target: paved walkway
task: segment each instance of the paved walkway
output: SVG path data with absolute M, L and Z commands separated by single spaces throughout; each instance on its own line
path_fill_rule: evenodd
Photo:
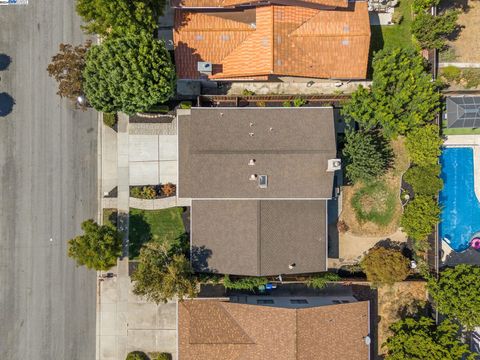
M 117 151 L 117 177 L 117 187 L 118 191 L 117 196 L 117 207 L 118 211 L 117 215 L 118 229 L 122 234 L 123 242 L 123 256 L 128 258 L 128 236 L 129 214 L 130 182 L 129 175 L 129 145 L 128 122 L 128 115 L 121 113 L 118 114 Z
M 176 347 L 176 302 L 158 305 L 146 302 L 132 293 L 133 286 L 128 275 L 128 262 L 126 259 L 118 262 L 117 277 L 108 278 L 99 283 L 99 303 L 97 311 L 98 323 L 97 340 L 97 360 L 124 360 L 129 352 L 136 350 L 147 352 L 170 352 L 173 356 L 173 360 L 177 360 Z
M 439 67 L 442 68 L 449 66 L 454 66 L 460 68 L 480 68 L 480 63 L 467 63 L 449 62 L 441 62 L 440 64 L 439 62 Z

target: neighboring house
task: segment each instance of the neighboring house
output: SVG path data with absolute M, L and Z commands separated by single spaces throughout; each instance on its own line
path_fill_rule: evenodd
M 370 24 L 366 1 L 328 0 L 281 0 L 259 1 L 223 0 L 182 0 L 173 4 L 178 7 L 175 13 L 174 38 L 176 71 L 179 79 L 246 80 L 272 80 L 285 77 L 351 79 L 366 79 L 367 73 L 370 38 Z
M 284 297 L 266 296 L 256 296 L 254 305 L 250 299 L 245 303 L 233 302 L 227 298 L 223 299 L 197 299 L 178 302 L 178 353 L 180 359 L 191 360 L 261 360 L 265 359 L 286 360 L 366 360 L 370 358 L 370 317 L 368 300 L 359 302 L 351 296 L 335 304 L 322 302 L 323 296 L 304 298 L 297 296 Z M 244 298 L 249 299 L 247 294 Z
M 480 128 L 480 96 L 466 96 L 451 96 L 447 97 L 446 105 L 447 109 L 446 115 L 447 125 L 448 128 Z
M 177 192 L 178 198 L 192 198 L 190 234 L 192 251 L 192 262 L 196 271 L 253 276 L 320 272 L 327 270 L 327 200 L 332 198 L 334 186 L 334 171 L 341 167 L 336 157 L 336 147 L 333 108 L 320 108 L 194 108 L 178 116 L 179 173 Z

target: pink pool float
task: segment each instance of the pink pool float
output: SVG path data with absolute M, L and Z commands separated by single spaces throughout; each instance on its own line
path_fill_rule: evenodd
M 478 237 L 476 237 L 472 239 L 470 243 L 470 247 L 478 251 L 479 249 L 480 251 L 480 238 Z

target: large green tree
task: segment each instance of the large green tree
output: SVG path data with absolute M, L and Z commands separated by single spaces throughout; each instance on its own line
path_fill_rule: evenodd
M 421 12 L 416 15 L 412 23 L 411 28 L 413 34 L 418 41 L 421 47 L 425 49 L 441 49 L 445 48 L 448 37 L 450 35 L 457 29 L 458 12 L 453 10 L 445 12 L 444 14 L 434 16 L 428 12 Z
M 392 284 L 406 279 L 410 272 L 409 265 L 409 260 L 402 254 L 400 250 L 381 247 L 375 247 L 370 249 L 366 256 L 362 259 L 360 265 L 367 275 L 367 279 L 375 284 Z
M 412 49 L 405 49 L 399 48 L 383 50 L 375 54 L 373 61 L 373 80 L 370 92 L 361 87 L 352 95 L 352 99 L 344 106 L 343 115 L 348 119 L 357 121 L 361 127 L 368 129 L 377 126 L 382 127 L 386 134 L 390 136 L 402 135 L 433 120 L 440 109 L 441 103 L 441 96 L 438 90 L 438 82 L 432 82 L 431 76 L 426 70 L 426 61 Z
M 400 320 L 390 326 L 390 330 L 394 333 L 384 344 L 388 350 L 386 359 L 393 360 L 457 360 L 461 359 L 468 360 L 475 360 L 474 354 L 469 351 L 468 345 L 461 342 L 458 337 L 459 326 L 447 320 L 444 321 L 437 326 L 432 318 L 422 317 L 420 319 L 408 318 Z
M 116 229 L 107 225 L 100 225 L 90 219 L 85 221 L 81 225 L 84 235 L 78 236 L 68 241 L 68 255 L 76 260 L 78 265 L 84 265 L 88 268 L 96 270 L 107 270 L 116 265 L 117 259 L 122 254 L 122 241 L 120 235 Z
M 427 126 L 420 127 L 413 130 L 406 136 L 406 145 L 411 161 L 420 166 L 434 165 L 438 163 L 438 158 L 441 153 L 441 146 L 443 142 L 439 134 L 439 128 L 435 125 L 425 125 Z
M 163 42 L 154 39 L 149 36 L 140 34 L 117 38 L 109 38 L 100 45 L 92 46 L 87 55 L 86 65 L 83 75 L 85 80 L 84 85 L 84 91 L 90 104 L 99 111 L 111 113 L 122 111 L 128 114 L 149 110 L 153 105 L 167 101 L 174 94 L 175 71 L 168 52 Z
M 82 18 L 85 23 L 83 27 L 86 32 L 92 34 L 98 34 L 102 36 L 120 36 L 128 34 L 137 34 L 141 32 L 145 32 L 151 35 L 157 27 L 158 18 L 162 15 L 165 4 L 165 0 L 77 0 L 76 8 L 77 12 Z
M 402 215 L 401 224 L 403 230 L 409 237 L 415 241 L 415 247 L 419 250 L 426 250 L 427 247 L 426 240 L 429 234 L 431 234 L 436 223 L 439 221 L 440 209 L 437 203 L 432 197 L 423 195 L 416 195 L 414 199 L 407 204 Z
M 187 297 L 194 297 L 196 294 L 196 284 L 190 262 L 183 254 L 168 248 L 164 245 L 157 242 L 149 242 L 144 245 L 140 251 L 138 266 L 131 278 L 134 283 L 134 287 L 133 292 L 137 295 L 143 296 L 148 300 L 156 303 L 165 302 L 176 297 L 180 299 Z
M 391 148 L 382 135 L 377 132 L 367 131 L 359 131 L 350 130 L 346 131 L 345 146 L 342 153 L 346 163 L 346 173 L 347 177 L 351 182 L 355 183 L 359 181 L 369 182 L 384 174 L 391 164 L 393 156 Z
M 453 268 L 449 268 L 441 272 L 438 280 L 432 277 L 428 279 L 428 290 L 438 311 L 449 318 L 457 321 L 464 326 L 467 330 L 471 330 L 480 325 L 480 287 L 478 282 L 480 278 L 480 267 L 465 264 L 461 264 Z

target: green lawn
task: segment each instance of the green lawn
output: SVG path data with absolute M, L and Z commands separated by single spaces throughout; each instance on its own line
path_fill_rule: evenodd
M 185 229 L 182 218 L 183 208 L 173 208 L 158 210 L 148 210 L 130 209 L 129 228 L 129 258 L 134 259 L 138 257 L 142 245 L 151 240 L 161 242 L 167 241 L 172 245 L 178 242 L 185 233 Z
M 116 227 L 117 223 L 117 209 L 103 209 L 103 224 L 106 225 L 110 225 L 114 227 Z
M 371 56 L 375 52 L 382 49 L 387 48 L 399 47 L 406 48 L 413 47 L 412 39 L 412 35 L 410 30 L 412 19 L 411 5 L 413 0 L 400 0 L 399 6 L 395 8 L 395 12 L 401 13 L 403 15 L 403 19 L 400 24 L 396 25 L 382 26 L 371 26 Z

